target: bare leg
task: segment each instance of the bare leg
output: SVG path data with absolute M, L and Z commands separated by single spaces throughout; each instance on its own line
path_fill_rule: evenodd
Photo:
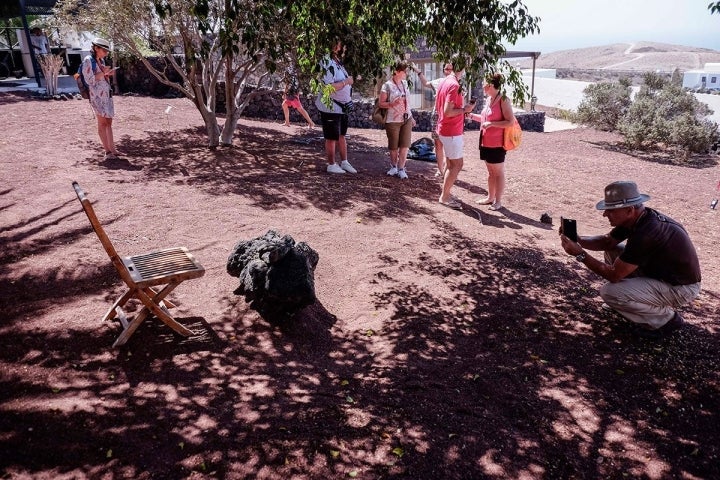
M 335 164 L 335 156 L 336 144 L 339 142 L 335 140 L 329 140 L 325 139 L 325 146 L 326 154 L 328 165 L 332 165 Z M 344 136 L 339 138 L 344 139 Z
M 450 197 L 450 193 L 453 186 L 463 165 L 463 157 L 458 159 L 446 159 L 446 167 L 444 177 L 442 192 L 439 200 L 442 202 L 447 202 Z
M 284 125 L 286 126 L 290 126 L 289 119 L 289 108 L 286 100 L 283 100 L 282 104 L 281 105 L 283 112 L 285 120 Z
M 347 145 L 346 140 L 344 135 L 341 135 L 338 141 L 338 145 L 341 158 L 341 160 L 347 160 Z M 333 157 L 334 159 L 334 154 Z
M 390 156 L 390 161 L 392 166 L 394 167 L 398 167 L 398 151 L 397 149 L 395 150 L 389 150 Z
M 396 157 L 397 165 L 399 169 L 404 169 L 407 161 L 407 156 L 409 149 L 408 147 L 401 147 L 399 150 L 399 157 L 397 157 L 397 150 L 396 153 Z
M 109 118 L 97 116 L 98 132 L 99 136 L 105 152 L 117 154 L 115 149 L 112 128 L 112 118 Z
M 505 188 L 505 163 L 493 164 L 487 163 L 488 173 L 489 171 L 488 184 L 488 198 L 494 201 L 494 205 L 502 205 L 502 198 Z
M 111 151 L 108 145 L 106 136 L 105 119 L 104 117 L 96 116 L 97 122 L 97 131 L 105 152 L 109 152 Z
M 445 161 L 444 148 L 442 143 L 439 139 L 435 139 L 434 141 L 436 154 L 436 158 L 438 171 L 444 174 L 445 165 Z
M 110 150 L 113 154 L 117 155 L 117 151 L 114 144 L 114 139 L 112 127 L 113 118 L 106 118 L 106 137 Z
M 315 123 L 314 123 L 305 109 L 301 106 L 298 110 L 299 112 L 307 122 L 310 127 L 313 128 L 315 127 Z M 286 122 L 287 124 L 287 119 Z

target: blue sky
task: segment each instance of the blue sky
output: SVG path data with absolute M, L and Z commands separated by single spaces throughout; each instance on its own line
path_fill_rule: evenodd
M 527 50 L 549 52 L 617 43 L 647 41 L 708 48 L 720 50 L 720 14 L 711 15 L 707 7 L 711 0 L 523 0 L 531 15 L 541 17 L 540 34 L 519 40 L 514 46 L 508 45 L 508 50 Z

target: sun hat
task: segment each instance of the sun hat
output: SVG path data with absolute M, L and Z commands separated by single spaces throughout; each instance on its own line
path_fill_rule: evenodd
M 597 203 L 596 208 L 600 210 L 623 208 L 641 204 L 650 199 L 650 195 L 640 194 L 636 183 L 631 181 L 616 181 L 606 186 L 604 190 L 604 199 Z
M 109 42 L 102 38 L 98 37 L 91 41 L 92 45 L 100 47 L 109 51 L 111 51 L 112 50 Z

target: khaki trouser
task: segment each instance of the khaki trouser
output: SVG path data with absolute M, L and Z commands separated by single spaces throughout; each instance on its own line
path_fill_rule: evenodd
M 653 329 L 660 328 L 673 318 L 675 314 L 675 309 L 690 302 L 699 295 L 701 284 L 679 285 L 674 286 L 666 282 L 642 276 L 643 272 L 637 269 L 632 275 L 618 282 L 605 284 L 600 290 L 601 297 L 608 305 L 632 322 L 646 325 Z M 625 247 L 621 245 L 614 250 L 605 252 L 605 261 L 611 265 Z

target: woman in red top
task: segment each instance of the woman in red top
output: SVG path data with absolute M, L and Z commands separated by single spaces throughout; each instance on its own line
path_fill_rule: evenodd
M 488 197 L 478 200 L 478 204 L 489 205 L 491 210 L 503 209 L 502 198 L 505 188 L 505 158 L 506 152 L 503 146 L 503 138 L 504 128 L 512 126 L 514 122 L 514 116 L 511 104 L 502 90 L 504 78 L 501 74 L 497 73 L 486 78 L 483 90 L 487 96 L 486 105 L 481 114 L 469 114 L 470 119 L 481 123 L 480 148 L 480 158 L 485 161 L 488 171 Z

